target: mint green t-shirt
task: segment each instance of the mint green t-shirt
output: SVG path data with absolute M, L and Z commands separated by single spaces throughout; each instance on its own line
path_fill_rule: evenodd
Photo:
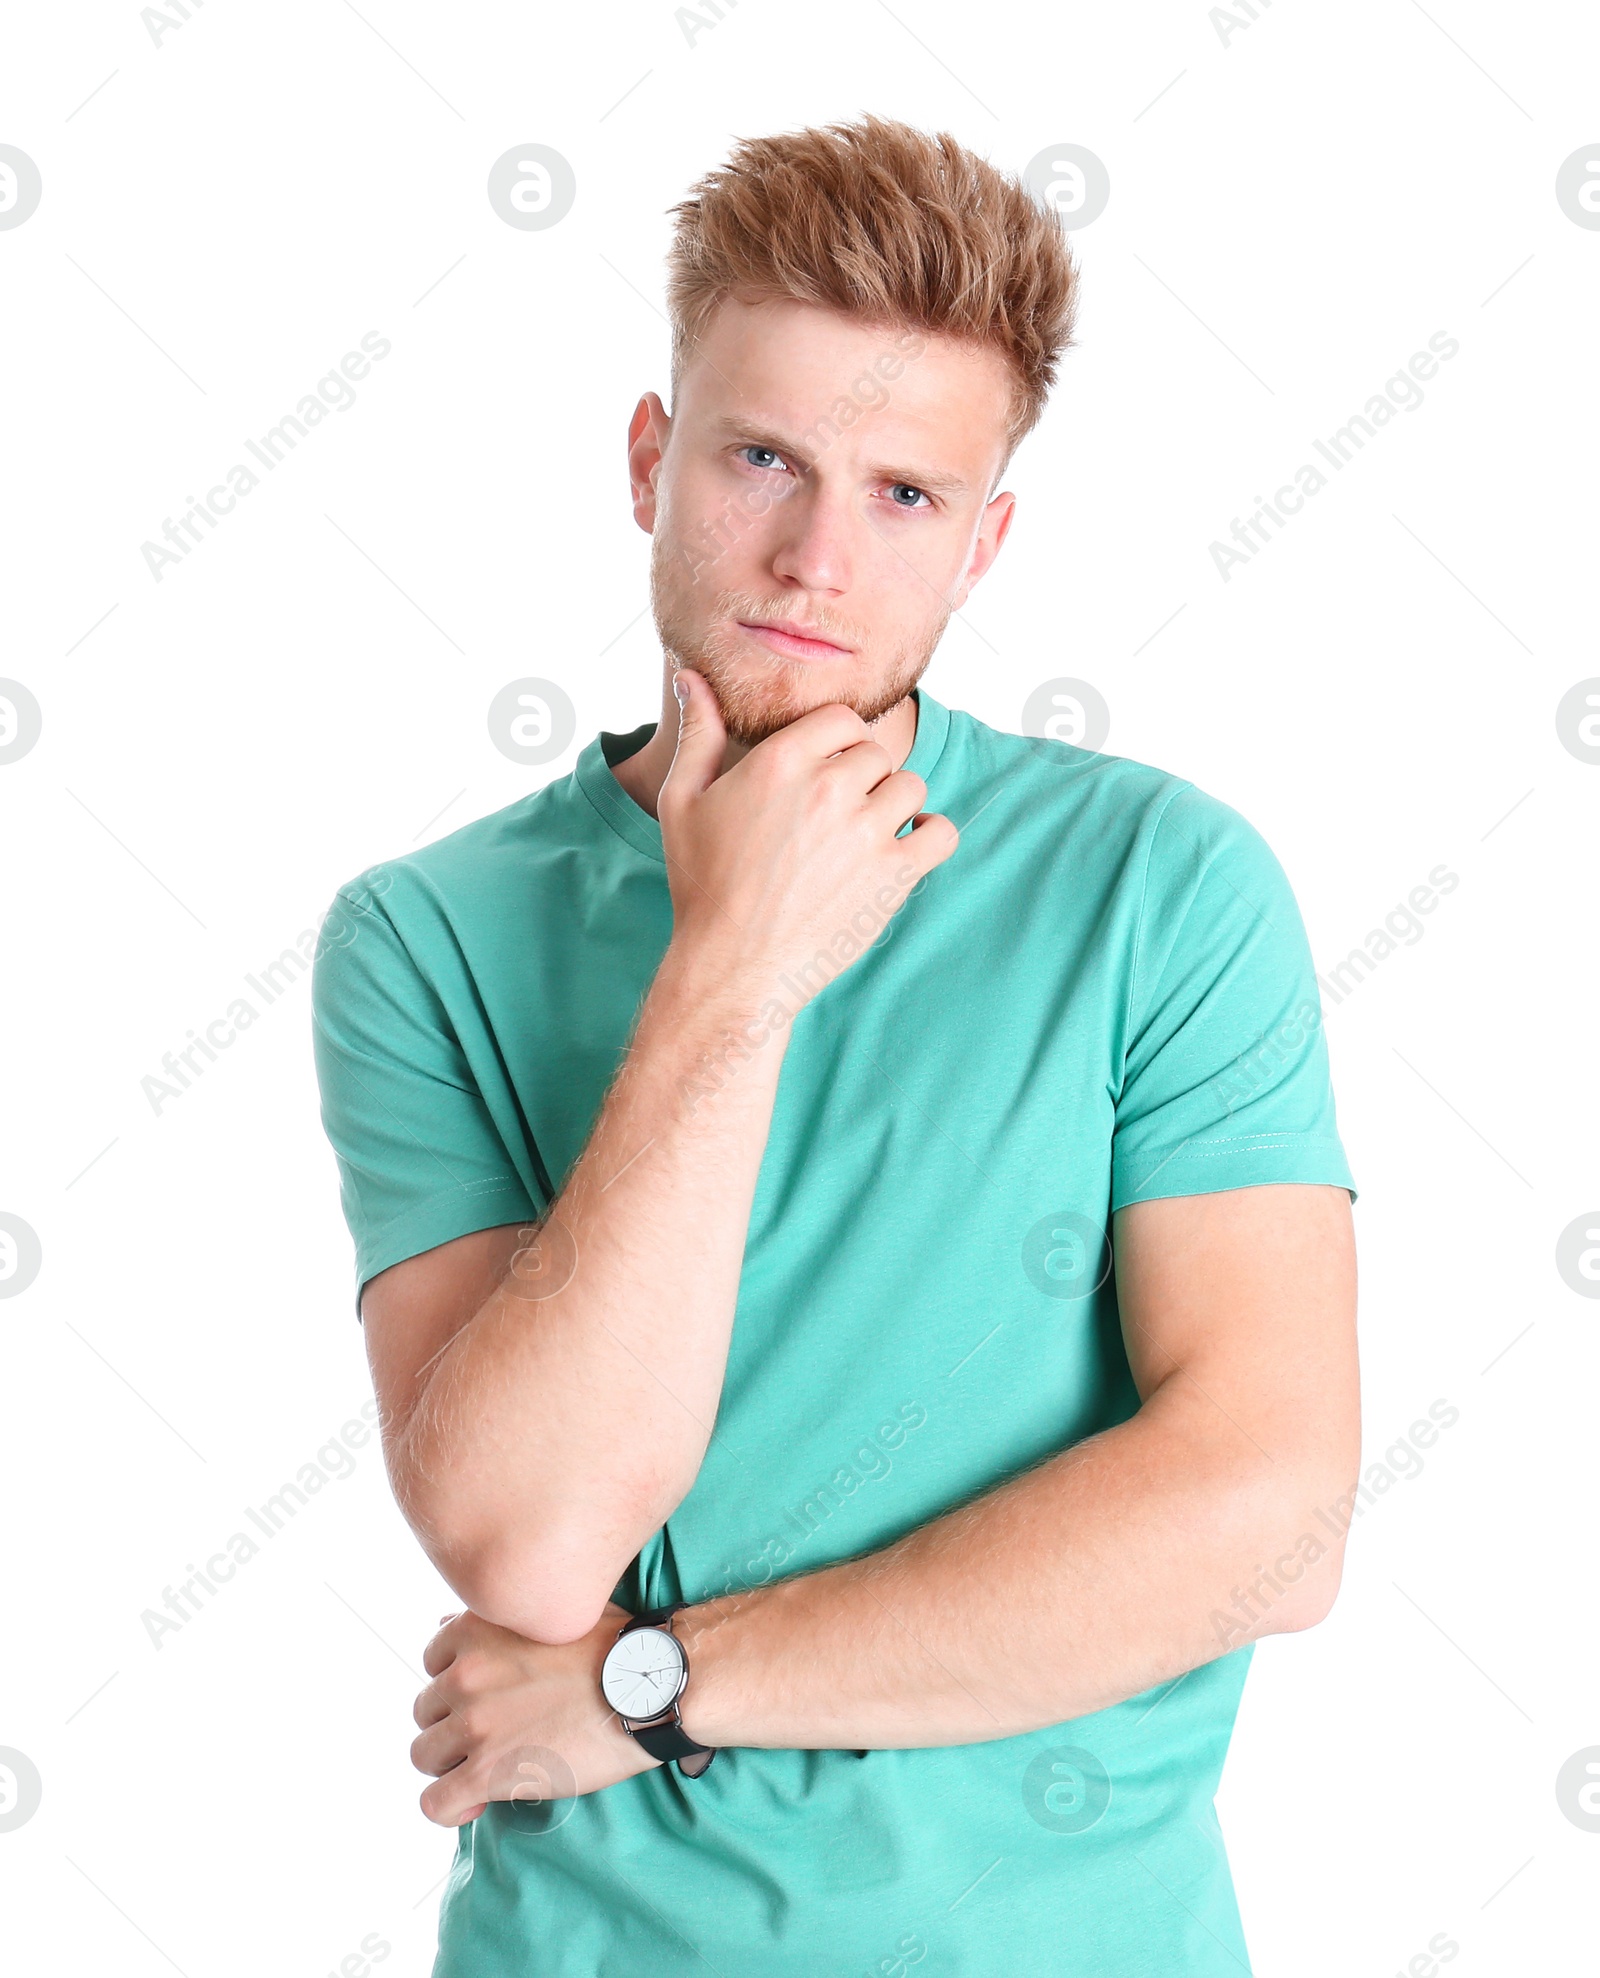
M 1352 1184 L 1337 1133 L 1314 973 L 1295 900 L 1275 857 L 1244 818 L 1187 782 L 1134 762 L 998 731 L 921 693 L 911 768 L 963 835 L 878 938 L 795 1019 L 753 1204 L 717 1430 L 692 1490 L 631 1567 L 616 1597 L 631 1608 L 707 1598 L 875 1550 L 1136 1410 L 1105 1232 L 1125 1203 L 1271 1183 Z M 1244 1647 L 1116 1706 L 1023 1736 L 964 1746 L 892 1751 L 726 1749 L 698 1781 L 667 1767 L 544 1809 L 496 1804 L 463 1830 L 442 1906 L 436 1978 L 857 1978 L 1234 1977 L 1249 1965 L 1213 1801 L 1252 1649 Z M 361 1284 L 390 1265 L 470 1231 L 536 1218 L 582 1150 L 672 929 L 660 830 L 610 773 L 652 730 L 591 740 L 568 776 L 340 890 L 313 977 L 316 1062 Z M 1091 1611 L 1065 1631 L 1063 1657 L 1094 1640 Z

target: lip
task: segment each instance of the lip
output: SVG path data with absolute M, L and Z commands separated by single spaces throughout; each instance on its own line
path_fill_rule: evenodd
M 849 656 L 851 649 L 794 630 L 785 625 L 758 621 L 736 621 L 742 629 L 785 657 L 807 660 L 821 660 Z

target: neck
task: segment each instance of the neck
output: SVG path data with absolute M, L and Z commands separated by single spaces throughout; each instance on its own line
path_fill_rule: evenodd
M 675 755 L 678 727 L 678 707 L 671 688 L 671 668 L 664 678 L 662 711 L 655 733 L 642 749 L 612 768 L 612 773 L 630 797 L 652 817 L 656 816 L 659 794 Z M 894 769 L 902 767 L 914 743 L 917 724 L 917 703 L 910 693 L 872 725 L 872 737 L 888 752 Z M 719 773 L 723 775 L 748 753 L 752 745 L 728 740 Z

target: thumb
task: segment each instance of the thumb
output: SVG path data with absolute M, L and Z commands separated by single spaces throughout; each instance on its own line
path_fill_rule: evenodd
M 679 740 L 667 778 L 677 790 L 697 794 L 709 787 L 720 772 L 726 745 L 726 734 L 719 707 L 706 679 L 692 668 L 678 667 L 673 676 L 674 691 L 679 701 Z

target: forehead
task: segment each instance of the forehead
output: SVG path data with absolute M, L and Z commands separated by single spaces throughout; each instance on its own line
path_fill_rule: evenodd
M 913 446 L 921 453 L 959 454 L 970 465 L 1003 452 L 1013 385 L 1011 369 L 1001 352 L 901 325 L 869 325 L 825 308 L 785 299 L 750 303 L 731 296 L 720 301 L 697 345 L 686 355 L 677 383 L 672 418 L 695 424 L 748 419 L 752 424 L 802 435 L 848 400 L 856 413 L 834 444 L 861 440 L 877 451 L 887 444 Z

